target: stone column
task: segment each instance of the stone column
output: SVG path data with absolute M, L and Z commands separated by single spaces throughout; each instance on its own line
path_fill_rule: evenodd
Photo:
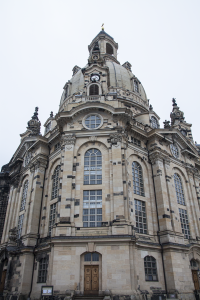
M 179 210 L 178 210 L 176 194 L 174 184 L 174 178 L 171 176 L 172 172 L 171 168 L 170 167 L 170 161 L 168 160 L 164 160 L 165 173 L 165 177 L 168 195 L 169 203 L 169 210 L 168 212 L 171 218 L 172 222 L 172 229 L 174 232 L 174 234 L 178 234 L 179 235 L 181 240 L 178 242 L 180 243 L 184 242 L 183 239 L 182 231 L 180 222 L 179 221 Z
M 152 163 L 155 188 L 157 205 L 159 222 L 160 228 L 160 232 L 166 231 L 168 230 L 172 231 L 171 219 L 169 211 L 169 204 L 168 193 L 166 184 L 164 167 L 163 162 L 164 159 L 169 159 L 165 155 L 161 154 L 159 150 L 157 150 L 150 153 L 150 159 Z
M 46 166 L 47 166 L 47 160 L 39 157 L 35 162 L 33 162 L 35 169 L 33 180 L 31 193 L 31 197 L 29 200 L 29 205 L 30 205 L 28 214 L 25 214 L 24 223 L 25 224 L 27 224 L 27 227 L 23 226 L 22 235 L 27 234 L 30 239 L 27 243 L 31 242 L 31 245 L 34 245 L 38 236 L 38 230 L 40 214 L 42 198 L 44 183 L 45 178 L 44 178 Z
M 63 148 L 61 164 L 62 189 L 60 194 L 61 200 L 58 210 L 58 219 L 57 217 L 58 224 L 56 230 L 56 235 L 62 234 L 67 235 L 71 235 L 71 227 L 74 223 L 74 206 L 75 188 L 75 183 L 73 173 L 74 151 L 74 147 L 76 140 L 75 134 L 66 134 L 62 136 L 61 143 Z M 66 231 L 66 226 L 68 228 Z
M 122 135 L 119 133 L 115 133 L 111 135 L 110 136 L 110 141 L 112 145 L 112 154 L 113 174 L 113 189 L 114 209 L 114 219 L 123 219 L 125 218 L 124 199 L 123 180 L 122 165 L 121 159 L 122 155 L 121 155 Z

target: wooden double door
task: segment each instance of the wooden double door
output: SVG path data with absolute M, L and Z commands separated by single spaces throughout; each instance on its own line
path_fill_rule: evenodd
M 84 266 L 84 293 L 86 294 L 90 294 L 97 293 L 99 290 L 99 266 L 97 265 L 90 265 L 88 266 Z
M 2 294 L 4 289 L 5 282 L 6 276 L 6 271 L 5 269 L 2 273 L 2 275 L 0 285 L 0 294 Z
M 195 290 L 199 290 L 199 281 L 198 274 L 197 270 L 192 270 L 192 276 L 194 284 Z

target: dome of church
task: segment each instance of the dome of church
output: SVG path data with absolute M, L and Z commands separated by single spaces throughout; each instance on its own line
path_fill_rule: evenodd
M 103 73 L 104 78 L 101 76 L 100 84 L 102 85 L 101 94 L 106 96 L 110 91 L 113 92 L 113 88 L 123 90 L 123 92 L 129 92 L 135 94 L 139 97 L 146 108 L 147 108 L 148 104 L 147 96 L 143 87 L 141 83 L 136 76 L 132 73 L 131 68 L 131 64 L 127 62 L 121 65 L 117 59 L 117 54 L 118 44 L 114 42 L 114 39 L 105 32 L 100 30 L 100 33 L 94 38 L 89 46 L 88 46 L 90 54 L 87 65 L 82 69 L 76 65 L 73 69 L 73 75 L 71 79 L 66 83 L 61 99 L 60 104 L 60 110 L 64 109 L 62 105 L 66 100 L 70 103 L 69 98 L 75 95 L 87 95 L 87 85 L 90 84 L 90 77 L 88 77 L 88 81 L 85 77 L 85 70 L 89 68 L 91 64 L 96 64 L 97 68 L 101 67 L 102 71 L 96 70 L 99 74 Z M 106 85 L 103 86 L 103 81 L 104 83 L 107 76 Z M 120 91 L 114 90 L 118 93 Z M 91 74 L 87 72 L 89 75 Z

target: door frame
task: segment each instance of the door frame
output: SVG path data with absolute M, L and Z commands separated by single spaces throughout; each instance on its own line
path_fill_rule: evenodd
M 99 289 L 98 294 L 101 293 L 102 289 L 102 256 L 99 252 L 99 261 L 89 262 L 91 261 L 84 261 L 84 255 L 88 252 L 84 252 L 80 257 L 80 288 L 79 288 L 82 293 L 84 293 L 84 269 L 86 265 L 89 266 L 95 265 L 93 266 L 99 266 Z

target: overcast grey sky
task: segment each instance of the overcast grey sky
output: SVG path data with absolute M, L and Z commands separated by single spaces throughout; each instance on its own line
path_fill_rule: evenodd
M 161 128 L 165 119 L 169 120 L 170 113 L 172 109 L 171 98 L 176 97 L 179 108 L 185 112 L 185 121 L 193 124 L 192 129 L 194 140 L 200 143 L 200 138 L 198 129 L 200 116 L 199 112 L 200 106 L 199 86 L 200 54 L 199 30 L 200 26 L 200 0 L 103 0 L 99 1 L 85 0 L 0 0 L 0 92 L 1 110 L 0 127 L 1 133 L 0 166 L 9 162 L 20 142 L 19 134 L 25 132 L 27 124 L 33 114 L 35 106 L 39 106 L 39 118 L 42 125 L 40 132 L 44 133 L 43 125 L 49 116 L 51 109 L 55 114 L 58 110 L 59 104 L 64 84 L 72 77 L 72 68 L 76 65 L 84 68 L 88 58 L 88 45 L 101 29 L 101 24 L 105 22 L 105 31 L 114 38 L 119 45 L 118 58 L 121 64 L 128 60 L 132 65 L 132 70 L 142 83 L 154 109 L 161 118 Z

